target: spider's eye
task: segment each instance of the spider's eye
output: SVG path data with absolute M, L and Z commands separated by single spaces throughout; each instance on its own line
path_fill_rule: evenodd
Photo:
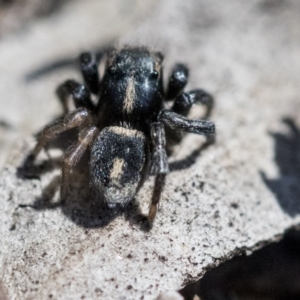
M 152 73 L 151 71 L 150 78 L 151 79 L 157 79 L 159 74 L 158 73 L 155 69 Z
M 107 72 L 111 75 L 114 75 L 116 72 L 116 68 L 112 66 L 110 66 L 107 71 L 109 71 Z

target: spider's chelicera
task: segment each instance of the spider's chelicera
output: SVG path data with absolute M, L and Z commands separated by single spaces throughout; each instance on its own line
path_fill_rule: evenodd
M 61 133 L 72 128 L 79 127 L 78 141 L 65 154 L 62 167 L 61 196 L 64 200 L 67 195 L 71 170 L 80 159 L 86 150 L 90 147 L 90 179 L 91 185 L 95 190 L 103 195 L 108 207 L 124 206 L 131 201 L 149 174 L 157 175 L 148 217 L 151 223 L 154 219 L 165 177 L 169 171 L 166 148 L 168 144 L 179 143 L 181 138 L 179 131 L 212 136 L 215 132 L 215 128 L 212 122 L 204 120 L 191 120 L 186 117 L 194 103 L 200 103 L 207 106 L 207 117 L 210 113 L 213 102 L 212 97 L 203 90 L 198 89 L 185 93 L 183 91 L 188 79 L 188 68 L 182 64 L 178 64 L 173 68 L 166 91 L 163 87 L 162 65 L 163 57 L 161 53 L 150 51 L 143 47 L 135 48 L 128 47 L 120 50 L 113 49 L 102 55 L 94 56 L 89 53 L 85 53 L 80 56 L 81 71 L 85 82 L 84 85 L 72 80 L 68 80 L 58 87 L 57 92 L 65 111 L 65 115 L 63 119 L 45 127 L 37 143 L 30 156 L 32 161 L 49 141 Z M 99 78 L 98 67 L 101 59 L 106 59 L 105 71 L 102 79 Z M 70 94 L 73 98 L 76 110 L 69 112 L 67 101 Z M 92 101 L 91 94 L 96 95 L 98 100 L 97 105 Z M 166 101 L 173 101 L 169 109 L 165 109 Z

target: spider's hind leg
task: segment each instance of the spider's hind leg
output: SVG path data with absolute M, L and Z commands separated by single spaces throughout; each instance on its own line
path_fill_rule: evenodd
M 150 174 L 152 175 L 156 175 L 155 183 L 152 197 L 149 211 L 148 216 L 148 220 L 150 224 L 152 224 L 156 215 L 157 209 L 161 196 L 165 183 L 165 178 L 167 173 L 169 173 L 169 168 L 165 146 L 166 146 L 165 133 L 163 124 L 159 122 L 151 123 L 151 135 L 152 149 L 153 147 L 152 154 Z
M 54 123 L 47 125 L 43 130 L 41 134 L 38 139 L 38 141 L 35 147 L 30 154 L 27 159 L 26 164 L 30 166 L 33 162 L 38 154 L 47 144 L 51 140 L 63 132 L 76 127 L 92 124 L 92 117 L 89 112 L 86 108 L 81 107 L 74 111 L 67 114 L 64 118 L 59 120 Z
M 74 145 L 69 148 L 63 160 L 62 172 L 61 189 L 61 199 L 64 201 L 67 195 L 70 181 L 70 174 L 71 170 L 79 161 L 83 155 L 98 133 L 98 129 L 94 126 L 90 126 L 81 130 L 79 134 L 78 142 Z
M 150 207 L 148 215 L 148 221 L 150 225 L 151 226 L 155 218 L 158 206 L 161 196 L 163 190 L 165 185 L 166 174 L 158 174 L 155 179 L 153 194 L 152 195 Z

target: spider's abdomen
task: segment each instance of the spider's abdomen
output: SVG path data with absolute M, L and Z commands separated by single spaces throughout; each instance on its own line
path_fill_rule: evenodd
M 125 206 L 135 195 L 144 180 L 145 169 L 147 168 L 147 161 L 148 151 L 144 134 L 136 130 L 126 129 L 121 127 L 113 126 L 104 128 L 92 145 L 91 154 L 90 170 L 93 187 L 103 195 L 109 207 L 114 207 L 117 205 Z

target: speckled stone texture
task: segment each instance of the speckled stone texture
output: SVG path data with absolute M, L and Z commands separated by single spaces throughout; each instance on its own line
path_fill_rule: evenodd
M 161 292 L 178 290 L 187 283 L 199 279 L 207 270 L 236 255 L 247 254 L 266 244 L 279 239 L 285 230 L 300 224 L 300 153 L 299 85 L 300 81 L 300 2 L 296 0 L 284 1 L 267 1 L 168 0 L 161 2 L 146 1 L 147 10 L 141 7 L 134 11 L 136 1 L 128 1 L 128 8 L 115 0 L 107 4 L 75 4 L 63 14 L 38 23 L 24 35 L 7 37 L 0 43 L 0 106 L 0 120 L 10 126 L 1 126 L 2 135 L 0 141 L 6 148 L 0 152 L 6 161 L 0 176 L 0 269 L 2 285 L 9 299 L 155 299 Z M 40 179 L 24 179 L 17 175 L 17 168 L 34 144 L 33 134 L 60 114 L 61 110 L 53 92 L 57 84 L 67 77 L 79 78 L 73 69 L 62 69 L 29 82 L 24 82 L 24 76 L 40 66 L 61 57 L 72 56 L 83 50 L 95 47 L 122 35 L 120 43 L 148 44 L 165 53 L 167 71 L 176 61 L 186 62 L 191 68 L 189 88 L 203 87 L 216 96 L 216 106 L 211 118 L 217 125 L 217 143 L 203 150 L 203 137 L 188 135 L 170 158 L 171 169 L 154 226 L 150 232 L 143 229 L 140 215 L 147 213 L 154 178 L 149 179 L 135 199 L 123 213 L 112 214 L 88 190 L 87 162 L 83 161 L 73 173 L 71 193 L 64 206 L 59 203 L 57 187 L 59 180 L 58 146 L 64 148 L 64 142 L 74 139 L 73 135 L 66 135 L 49 149 L 52 161 L 43 153 L 37 162 Z M 196 117 L 201 111 L 196 108 L 191 115 Z

